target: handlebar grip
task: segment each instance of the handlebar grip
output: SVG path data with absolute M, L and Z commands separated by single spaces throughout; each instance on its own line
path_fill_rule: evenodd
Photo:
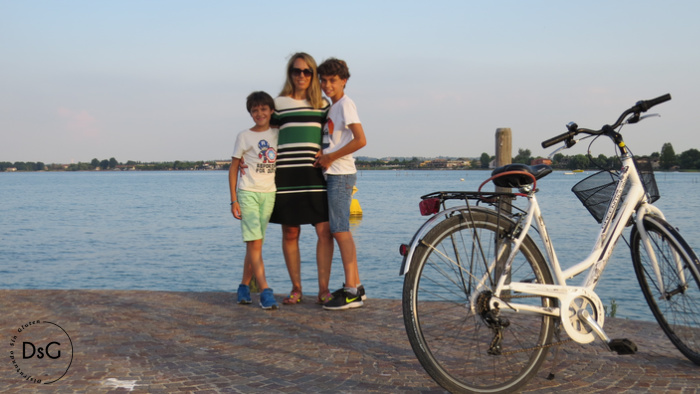
M 645 112 L 650 109 L 654 106 L 670 100 L 671 100 L 671 94 L 666 94 L 659 97 L 649 100 L 639 101 L 636 105 L 640 112 Z
M 566 140 L 575 136 L 576 133 L 572 131 L 567 132 L 549 139 L 542 142 L 541 145 L 544 149 L 558 143 Z

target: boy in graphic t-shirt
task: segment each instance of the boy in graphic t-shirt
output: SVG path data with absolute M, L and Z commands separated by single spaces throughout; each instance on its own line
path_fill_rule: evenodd
M 332 103 L 323 132 L 322 154 L 318 155 L 316 165 L 324 168 L 327 181 L 327 189 L 330 227 L 332 235 L 338 245 L 345 273 L 345 285 L 333 293 L 333 299 L 325 303 L 323 308 L 329 310 L 341 310 L 362 307 L 365 296 L 364 288 L 360 283 L 355 244 L 349 228 L 350 207 L 353 188 L 356 182 L 356 167 L 352 154 L 366 145 L 365 135 L 354 102 L 343 92 L 350 75 L 346 62 L 338 59 L 331 58 L 324 61 L 317 70 L 320 77 L 322 90 L 331 99 Z
M 242 237 L 246 244 L 246 253 L 242 281 L 238 289 L 238 304 L 251 304 L 250 290 L 249 285 L 254 275 L 262 291 L 260 295 L 260 304 L 263 309 L 276 309 L 278 306 L 266 281 L 262 253 L 262 247 L 266 229 L 274 206 L 276 192 L 275 177 L 278 137 L 278 129 L 270 127 L 270 120 L 275 107 L 273 98 L 264 92 L 253 92 L 247 98 L 247 109 L 255 123 L 254 127 L 242 131 L 237 135 L 229 171 L 229 182 L 231 197 L 231 212 L 235 218 L 241 220 Z

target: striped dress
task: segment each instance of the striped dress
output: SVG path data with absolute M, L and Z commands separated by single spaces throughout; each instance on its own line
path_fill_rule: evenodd
M 329 106 L 319 109 L 314 109 L 307 100 L 296 100 L 289 97 L 276 97 L 275 102 L 276 107 L 272 122 L 279 127 L 278 152 L 275 181 L 277 189 L 275 205 L 270 222 L 288 225 L 314 224 L 328 221 L 328 205 L 325 181 L 321 169 L 313 166 L 316 153 L 321 149 L 322 127 L 326 119 Z

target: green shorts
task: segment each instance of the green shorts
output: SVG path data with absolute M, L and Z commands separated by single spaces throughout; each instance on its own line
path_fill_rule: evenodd
M 237 194 L 239 204 L 241 211 L 241 227 L 243 239 L 245 242 L 264 239 L 267 226 L 274 207 L 276 192 L 254 192 L 239 190 Z

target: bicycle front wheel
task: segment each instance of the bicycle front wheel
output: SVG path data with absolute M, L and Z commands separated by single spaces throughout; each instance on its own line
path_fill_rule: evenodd
M 502 318 L 489 314 L 489 300 L 497 281 L 493 264 L 498 254 L 503 262 L 508 256 L 514 222 L 487 210 L 474 210 L 471 215 L 455 215 L 441 222 L 428 232 L 416 250 L 404 282 L 403 295 L 403 314 L 408 337 L 415 354 L 426 371 L 438 384 L 452 392 L 470 392 L 491 393 L 515 391 L 526 383 L 537 371 L 544 360 L 554 331 L 555 317 L 511 312 L 505 304 L 500 310 Z M 509 276 L 509 282 L 552 283 L 552 277 L 546 262 L 529 235 L 522 244 Z M 546 297 L 510 293 L 500 295 L 501 300 L 551 307 L 556 305 L 556 301 Z
M 646 216 L 643 220 L 644 228 L 649 237 L 650 245 L 658 265 L 658 274 L 655 268 L 650 255 L 646 249 L 640 233 L 635 226 L 632 231 L 631 240 L 632 256 L 635 272 L 646 300 L 659 324 L 671 341 L 685 356 L 696 364 L 700 365 L 700 266 L 698 258 L 677 231 L 663 219 L 653 216 Z

